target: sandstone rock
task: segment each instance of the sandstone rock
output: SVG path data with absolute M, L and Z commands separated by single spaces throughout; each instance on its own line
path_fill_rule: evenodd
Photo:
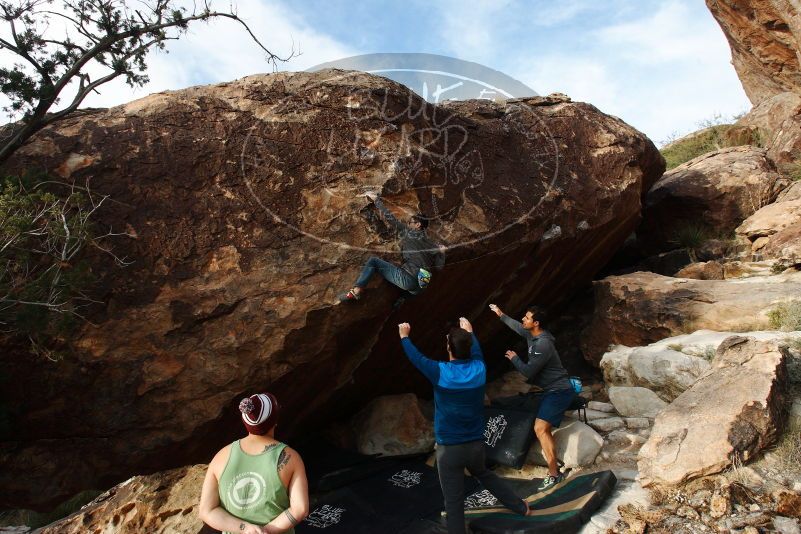
M 768 98 L 758 104 L 744 116 L 738 120 L 736 124 L 726 135 L 749 135 L 762 146 L 767 148 L 767 155 L 772 161 L 781 164 L 797 159 L 797 153 L 801 147 L 801 94 L 790 92 L 783 92 Z M 752 141 L 746 144 L 758 144 Z
M 764 207 L 745 220 L 736 230 L 737 235 L 743 242 L 750 243 L 752 252 L 756 257 L 774 259 L 784 266 L 789 266 L 801 264 L 801 199 L 795 197 L 795 194 L 788 194 L 784 199 Z
M 651 426 L 651 422 L 648 418 L 640 417 L 628 417 L 624 419 L 625 424 L 628 429 L 649 429 Z
M 735 252 L 732 241 L 724 239 L 706 239 L 699 247 L 695 249 L 695 255 L 698 261 L 704 262 L 723 259 L 731 255 Z
M 772 96 L 755 105 L 747 114 L 737 120 L 735 127 L 752 127 L 760 132 L 761 146 L 768 146 L 782 127 L 785 121 L 801 112 L 801 95 L 791 91 L 787 91 Z
M 556 445 L 557 457 L 568 467 L 588 466 L 592 464 L 603 445 L 604 440 L 598 433 L 587 425 L 579 421 L 564 422 L 563 425 L 553 431 L 553 435 Z M 547 466 L 539 443 L 537 442 L 531 447 L 526 462 L 542 466 Z
M 783 423 L 783 407 L 786 384 L 785 358 L 788 350 L 773 343 L 733 335 L 723 342 L 719 348 L 711 370 L 677 398 L 657 416 L 650 438 L 640 450 L 638 464 L 643 485 L 660 484 L 678 484 L 697 477 L 719 472 L 729 466 L 734 457 L 746 462 L 764 448 L 772 443 Z
M 724 280 L 724 265 L 717 261 L 709 261 L 690 264 L 673 275 L 678 278 L 684 278 L 704 280 Z
M 746 218 L 764 206 L 772 202 L 788 182 L 780 176 L 773 164 L 769 162 L 763 149 L 748 146 L 728 148 L 700 156 L 665 173 L 648 193 L 643 213 L 643 221 L 637 231 L 638 238 L 646 250 L 657 252 L 685 246 L 680 236 L 689 228 L 699 228 L 710 234 L 729 234 Z
M 633 446 L 637 448 L 646 442 L 646 438 L 637 434 L 622 429 L 612 431 L 607 437 L 608 441 L 613 444 Z
M 777 0 L 706 0 L 707 5 L 728 39 L 732 54 L 732 62 L 750 100 L 755 105 L 772 96 L 785 92 L 801 93 L 801 69 L 798 56 L 801 44 L 801 10 L 796 3 L 785 2 Z
M 652 390 L 641 387 L 612 386 L 608 388 L 609 397 L 617 412 L 626 417 L 646 417 L 653 418 L 663 409 L 667 406 L 667 403 L 661 399 Z
M 136 476 L 114 487 L 75 513 L 40 530 L 40 534 L 84 534 L 90 532 L 112 532 L 120 534 L 158 533 L 198 534 L 204 526 L 197 512 L 201 489 L 207 465 L 194 465 L 146 476 Z
M 776 202 L 781 202 L 797 200 L 801 200 L 801 181 L 795 181 L 778 195 Z
M 610 432 L 610 431 L 622 428 L 626 425 L 621 417 L 608 417 L 610 418 L 596 419 L 588 421 L 589 426 L 595 430 L 601 432 Z
M 609 413 L 614 413 L 615 409 L 613 405 L 609 403 L 595 401 L 591 401 L 587 403 L 587 408 L 592 410 Z
M 722 331 L 753 331 L 765 329 L 769 323 L 767 314 L 777 303 L 801 296 L 801 273 L 795 273 L 719 281 L 679 279 L 661 276 L 650 273 L 634 273 L 629 275 L 608 277 L 594 283 L 596 310 L 592 322 L 582 335 L 582 350 L 590 362 L 598 362 L 611 345 L 641 346 L 668 337 L 703 329 Z
M 742 261 L 729 261 L 723 264 L 724 279 L 743 278 L 758 276 L 768 276 L 776 273 L 775 268 L 776 262 L 772 260 L 767 261 L 752 262 Z
M 700 330 L 693 333 L 666 338 L 644 347 L 627 347 L 620 345 L 614 347 L 602 357 L 600 364 L 606 383 L 612 386 L 642 386 L 653 391 L 664 400 L 670 402 L 687 389 L 710 368 L 710 363 L 723 340 L 735 334 L 734 332 L 719 332 L 707 330 Z M 801 339 L 801 332 L 765 331 L 755 331 L 742 334 L 762 341 L 773 341 L 779 343 L 789 339 Z
M 645 347 L 632 347 L 616 346 L 602 357 L 600 365 L 607 383 L 614 386 L 641 386 L 654 392 L 664 401 L 671 401 L 695 382 L 711 365 L 703 358 L 678 351 L 679 345 L 674 345 L 672 349 L 660 344 L 653 344 Z
M 400 395 L 382 396 L 374 400 L 353 418 L 352 425 L 356 434 L 357 451 L 366 455 L 378 454 L 388 456 L 422 453 L 431 451 L 434 446 L 434 436 L 433 423 L 424 417 L 415 394 L 402 394 Z
M 229 83 L 156 94 L 123 106 L 78 114 L 40 132 L 1 169 L 10 175 L 33 167 L 91 185 L 95 193 L 112 197 L 97 214 L 98 228 L 137 236 L 115 238 L 107 244 L 134 263 L 123 269 L 95 249 L 86 260 L 95 276 L 91 294 L 100 302 L 62 348 L 71 356 L 57 366 L 30 358 L 25 347 L 2 340 L 3 396 L 14 403 L 13 440 L 0 445 L 0 508 L 55 502 L 84 488 L 106 487 L 134 473 L 209 460 L 211 452 L 241 431 L 235 407 L 243 395 L 266 389 L 276 393 L 285 409 L 279 433 L 284 440 L 358 408 L 379 394 L 431 390 L 403 356 L 397 338 L 397 320 L 411 318 L 416 344 L 435 357 L 444 351 L 442 318 L 479 314 L 491 296 L 511 312 L 532 301 L 555 302 L 589 280 L 637 225 L 642 196 L 665 167 L 656 147 L 640 132 L 586 104 L 538 97 L 501 103 L 472 101 L 433 106 L 396 82 L 368 74 L 328 71 L 251 76 Z M 353 306 L 334 306 L 336 293 L 352 285 L 365 259 L 374 254 L 397 262 L 396 241 L 359 192 L 380 190 L 388 208 L 401 217 L 419 210 L 431 216 L 430 234 L 451 246 L 447 265 L 424 295 L 392 307 L 400 292 L 375 279 L 366 299 Z M 483 340 L 506 328 L 496 321 L 479 333 Z M 67 164 L 77 158 L 86 163 L 81 169 Z
M 781 515 L 801 518 L 801 497 L 798 493 L 785 490 L 778 490 L 771 495 L 776 505 L 776 512 Z
M 799 523 L 796 519 L 780 516 L 775 516 L 773 519 L 773 524 L 775 529 L 778 534 L 801 534 L 801 528 L 799 528 Z

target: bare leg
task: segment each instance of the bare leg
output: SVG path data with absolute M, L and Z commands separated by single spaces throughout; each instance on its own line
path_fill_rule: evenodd
M 555 476 L 559 473 L 558 468 L 555 441 L 552 434 L 552 425 L 547 421 L 537 418 L 534 425 L 534 431 L 541 445 L 544 457 L 548 464 L 548 470 L 550 475 Z

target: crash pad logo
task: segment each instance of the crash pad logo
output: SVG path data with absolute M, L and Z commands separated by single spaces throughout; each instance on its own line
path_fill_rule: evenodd
M 499 502 L 497 498 L 486 489 L 479 492 L 474 493 L 465 499 L 465 508 L 469 509 L 495 506 L 499 504 Z
M 236 507 L 243 510 L 249 509 L 258 504 L 264 495 L 266 490 L 266 484 L 264 478 L 259 474 L 255 472 L 247 472 L 237 475 L 229 485 L 227 493 L 229 501 Z
M 391 476 L 388 480 L 396 486 L 404 488 L 408 488 L 421 484 L 422 473 L 407 470 L 403 470 Z
M 479 243 L 528 220 L 543 202 L 549 202 L 562 193 L 556 183 L 559 172 L 558 146 L 541 113 L 526 102 L 538 94 L 514 78 L 477 63 L 431 54 L 407 53 L 383 53 L 349 57 L 312 67 L 309 71 L 320 73 L 309 79 L 298 73 L 295 88 L 270 101 L 256 121 L 249 122 L 240 157 L 240 170 L 246 186 L 256 203 L 277 223 L 324 244 L 368 252 L 395 253 L 394 243 L 384 237 L 374 214 L 361 194 L 379 191 L 389 210 L 410 214 L 420 210 L 429 221 L 429 236 L 448 250 Z M 488 194 L 487 181 L 497 182 L 504 197 L 504 213 L 513 215 L 495 223 L 488 215 L 497 199 Z M 509 174 L 508 163 L 498 163 L 500 154 L 507 150 L 516 167 L 515 174 Z M 474 100 L 475 106 L 453 111 L 452 101 Z M 373 227 L 368 232 L 382 237 L 363 239 L 363 232 L 354 231 L 356 225 Z M 364 72 L 393 80 L 384 82 L 367 79 Z M 475 135 L 478 123 L 492 124 L 479 136 Z M 491 170 L 486 167 L 487 149 L 492 162 Z M 501 182 L 511 176 L 517 176 L 508 186 Z M 494 140 L 490 150 L 487 135 Z M 298 151 L 309 154 L 298 159 Z
M 338 524 L 341 520 L 345 509 L 331 506 L 329 505 L 324 505 L 314 510 L 308 515 L 304 521 L 306 525 L 317 528 L 326 528 Z
M 504 415 L 503 414 L 489 418 L 484 432 L 485 442 L 489 447 L 495 447 L 498 441 L 500 441 L 506 428 L 507 428 L 508 423 Z

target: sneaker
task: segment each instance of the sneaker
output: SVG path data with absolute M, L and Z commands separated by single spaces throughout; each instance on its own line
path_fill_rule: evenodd
M 345 302 L 358 301 L 361 297 L 360 293 L 356 293 L 353 288 L 338 296 L 338 300 L 341 302 Z
M 549 474 L 545 477 L 540 485 L 537 489 L 537 491 L 543 491 L 548 489 L 556 485 L 561 482 L 564 478 L 564 474 L 560 472 L 557 475 L 553 476 Z

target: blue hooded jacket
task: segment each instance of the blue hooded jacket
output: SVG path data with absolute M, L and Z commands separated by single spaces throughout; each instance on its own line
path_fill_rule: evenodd
M 402 346 L 411 363 L 434 385 L 435 414 L 434 425 L 436 442 L 441 445 L 452 445 L 484 439 L 484 395 L 486 379 L 486 369 L 483 359 L 483 354 L 477 339 L 472 333 L 473 340 L 469 359 L 442 362 L 429 359 L 420 352 L 408 337 L 401 339 Z

